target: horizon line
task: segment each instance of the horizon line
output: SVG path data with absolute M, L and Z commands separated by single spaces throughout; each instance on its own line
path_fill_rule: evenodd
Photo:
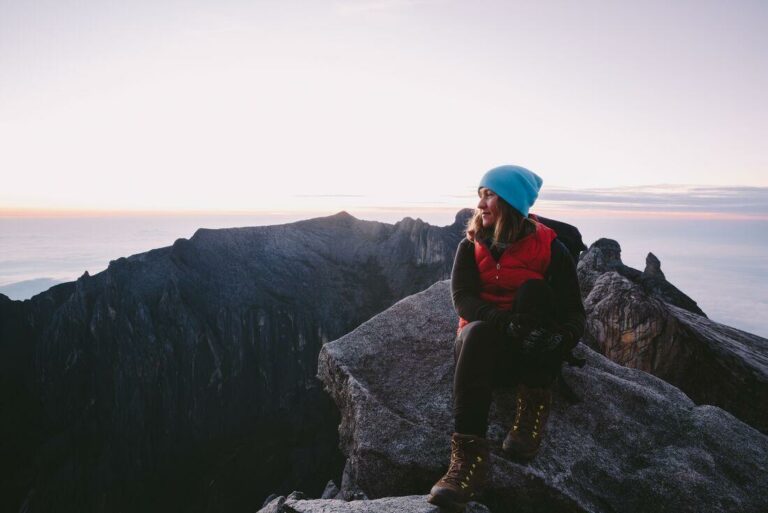
M 108 210 L 104 209 L 76 209 L 0 208 L 0 219 L 21 218 L 25 219 L 40 218 L 138 217 L 165 216 L 169 217 L 200 216 L 240 216 L 295 217 L 299 215 L 324 217 L 331 216 L 344 212 L 356 217 L 353 213 L 368 214 L 402 212 L 405 217 L 420 214 L 455 214 L 463 209 L 471 207 L 437 206 L 371 206 L 373 207 L 325 209 L 289 210 L 267 209 L 262 210 L 230 209 L 198 209 L 194 210 L 144 209 L 139 210 L 121 209 Z M 675 209 L 665 210 L 657 208 L 641 210 L 622 208 L 616 205 L 602 207 L 593 204 L 591 208 L 565 208 L 561 205 L 548 205 L 545 199 L 538 207 L 532 209 L 532 213 L 539 213 L 545 217 L 554 215 L 578 218 L 603 217 L 608 214 L 618 217 L 643 219 L 664 218 L 699 220 L 721 220 L 768 221 L 768 214 L 706 211 L 695 211 Z

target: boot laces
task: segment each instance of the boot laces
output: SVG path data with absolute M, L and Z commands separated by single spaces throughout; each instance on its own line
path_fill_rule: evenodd
M 475 475 L 476 468 L 482 461 L 482 457 L 478 455 L 471 456 L 467 455 L 464 447 L 458 443 L 452 440 L 451 455 L 451 459 L 449 468 L 443 480 L 456 486 L 462 489 L 468 488 Z M 474 443 L 474 441 L 470 440 L 464 443 Z
M 517 408 L 515 421 L 513 427 L 513 431 L 519 432 L 523 436 L 534 438 L 539 436 L 541 429 L 542 418 L 545 407 L 545 403 L 543 399 L 537 397 L 535 401 L 523 399 L 522 395 L 518 395 L 517 402 Z

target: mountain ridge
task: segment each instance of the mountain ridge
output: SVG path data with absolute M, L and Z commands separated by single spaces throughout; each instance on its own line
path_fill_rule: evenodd
M 105 511 L 127 503 L 138 509 L 181 507 L 191 510 L 249 510 L 257 497 L 304 482 L 309 489 L 325 486 L 325 475 L 342 471 L 336 441 L 337 412 L 316 379 L 317 352 L 323 343 L 340 336 L 408 294 L 415 292 L 448 275 L 463 226 L 460 216 L 452 225 L 437 227 L 415 220 L 391 224 L 359 220 L 342 211 L 332 216 L 272 226 L 196 230 L 190 239 L 179 238 L 171 245 L 112 260 L 106 269 L 94 275 L 84 272 L 77 280 L 55 286 L 25 301 L 15 301 L 0 295 L 0 349 L 3 417 L 18 419 L 7 427 L 7 442 L 0 444 L 0 471 L 16 478 L 2 481 L 2 509 L 56 510 Z M 257 487 L 242 484 L 245 475 L 260 476 Z

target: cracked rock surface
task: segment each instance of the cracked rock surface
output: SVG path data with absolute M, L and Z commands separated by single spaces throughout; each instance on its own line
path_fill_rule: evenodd
M 426 495 L 416 496 L 390 497 L 373 500 L 361 500 L 348 502 L 341 500 L 326 500 L 322 499 L 310 500 L 297 500 L 280 497 L 276 499 L 262 509 L 257 513 L 441 513 L 440 509 L 428 503 Z M 469 503 L 464 513 L 489 513 L 488 509 L 480 503 Z
M 491 413 L 489 435 L 493 449 L 490 483 L 482 502 L 493 511 L 632 512 L 658 511 L 761 512 L 768 510 L 768 437 L 716 406 L 696 405 L 683 391 L 641 370 L 622 367 L 580 343 L 575 353 L 588 359 L 585 368 L 564 368 L 563 375 L 582 400 L 572 405 L 556 393 L 541 452 L 530 464 L 520 465 L 504 458 L 498 449 L 515 413 L 513 390 L 497 390 Z M 343 337 L 322 347 L 318 374 L 341 411 L 340 440 L 347 463 L 341 493 L 362 491 L 370 499 L 426 493 L 447 468 L 450 452 L 453 345 L 457 321 L 450 299 L 449 284 L 446 280 L 401 301 Z
M 651 373 L 680 388 L 698 404 L 711 404 L 721 407 L 764 433 L 768 433 L 768 408 L 756 406 L 768 404 L 768 340 L 764 338 L 712 321 L 691 307 L 692 301 L 666 281 L 656 258 L 650 253 L 646 270 L 642 273 L 621 264 L 620 247 L 614 240 L 600 239 L 583 254 L 578 266 L 579 275 L 587 318 L 584 342 L 616 363 Z

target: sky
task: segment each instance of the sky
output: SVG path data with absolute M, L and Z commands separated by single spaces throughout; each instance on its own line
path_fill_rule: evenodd
M 467 205 L 484 170 L 508 162 L 528 167 L 544 178 L 543 198 L 566 202 L 570 196 L 639 192 L 646 200 L 676 198 L 700 204 L 707 191 L 736 205 L 766 197 L 768 169 L 768 1 L 464 1 L 412 0 L 214 1 L 14 1 L 0 0 L 0 212 L 34 209 L 279 211 L 401 207 L 448 208 Z

